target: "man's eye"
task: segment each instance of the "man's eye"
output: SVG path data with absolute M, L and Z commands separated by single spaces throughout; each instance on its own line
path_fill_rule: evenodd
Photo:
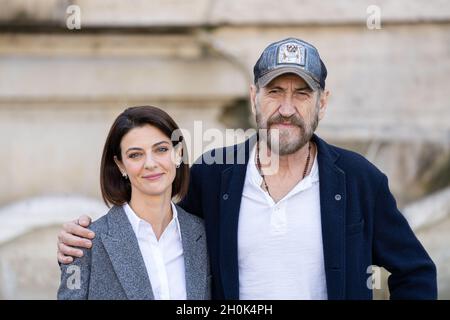
M 270 91 L 269 89 L 269 94 L 275 94 L 280 92 L 280 90 L 276 89 L 271 89 Z

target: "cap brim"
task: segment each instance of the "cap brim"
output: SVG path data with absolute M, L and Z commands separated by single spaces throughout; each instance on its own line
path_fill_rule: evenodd
M 312 90 L 316 90 L 319 88 L 319 84 L 307 73 L 303 70 L 297 67 L 281 67 L 269 72 L 263 76 L 258 79 L 257 83 L 260 87 L 264 87 L 269 84 L 272 80 L 281 75 L 288 73 L 292 73 L 297 75 L 303 79 L 308 85 Z

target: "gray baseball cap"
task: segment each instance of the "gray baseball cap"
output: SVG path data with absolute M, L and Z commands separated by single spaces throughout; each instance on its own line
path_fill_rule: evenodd
M 279 76 L 286 73 L 293 73 L 299 75 L 314 91 L 320 87 L 324 90 L 325 86 L 325 81 L 327 74 L 327 69 L 322 61 L 316 48 L 310 44 L 302 40 L 295 38 L 289 38 L 273 43 L 266 47 L 259 58 L 254 67 L 254 83 L 264 88 L 270 81 Z

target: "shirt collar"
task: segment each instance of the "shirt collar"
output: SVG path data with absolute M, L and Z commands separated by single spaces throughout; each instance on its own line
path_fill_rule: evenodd
M 139 227 L 141 223 L 149 224 L 148 222 L 140 218 L 134 211 L 128 203 L 126 203 L 122 206 L 129 220 L 135 234 L 138 235 L 139 233 Z M 179 222 L 177 209 L 175 205 L 171 200 L 171 204 L 173 216 L 167 227 L 169 227 L 174 221 L 176 225 L 177 232 L 181 240 L 181 231 L 179 223 Z
M 250 181 L 253 185 L 260 186 L 262 183 L 262 176 L 261 176 L 257 167 L 256 160 L 255 161 L 256 155 L 256 144 L 255 144 L 252 149 L 249 160 L 248 164 L 249 176 Z

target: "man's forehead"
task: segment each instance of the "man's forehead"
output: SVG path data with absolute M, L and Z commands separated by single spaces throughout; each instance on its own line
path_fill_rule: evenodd
M 268 83 L 266 87 L 271 87 L 285 85 L 289 84 L 293 82 L 295 86 L 305 87 L 309 87 L 305 80 L 296 74 L 292 73 L 287 73 L 279 76 L 275 78 L 270 82 Z

